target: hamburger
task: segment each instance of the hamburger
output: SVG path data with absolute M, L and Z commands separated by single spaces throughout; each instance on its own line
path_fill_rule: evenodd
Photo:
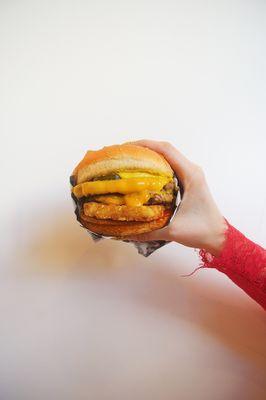
M 169 221 L 174 211 L 176 196 L 178 189 L 174 175 L 173 170 L 163 156 L 147 148 L 131 144 L 124 144 L 105 147 L 96 151 L 88 151 L 74 170 L 70 178 L 72 197 L 76 205 L 76 215 L 79 222 L 87 229 L 96 234 L 123 238 L 130 235 L 145 233 L 164 227 Z

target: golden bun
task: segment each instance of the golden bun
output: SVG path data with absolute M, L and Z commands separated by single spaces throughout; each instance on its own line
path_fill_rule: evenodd
M 79 218 L 80 223 L 86 228 L 95 233 L 102 235 L 114 237 L 126 238 L 127 236 L 140 234 L 163 228 L 167 224 L 171 217 L 172 213 L 170 210 L 165 210 L 164 214 L 161 218 L 148 222 L 123 222 L 108 220 L 98 220 L 94 218 L 86 217 L 81 211 Z
M 105 147 L 99 150 L 87 152 L 84 157 L 74 170 L 72 175 L 74 175 L 77 184 L 87 181 L 99 176 L 109 175 L 109 174 L 120 171 L 128 171 L 132 170 L 145 171 L 156 174 L 173 177 L 173 170 L 163 156 L 150 149 L 132 144 L 123 144 L 121 145 L 114 145 Z

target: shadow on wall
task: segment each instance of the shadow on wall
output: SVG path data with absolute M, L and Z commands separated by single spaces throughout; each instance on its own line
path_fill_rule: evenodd
M 146 259 L 139 255 L 132 245 L 111 240 L 104 240 L 96 245 L 70 214 L 68 215 L 61 214 L 56 217 L 46 218 L 40 225 L 40 229 L 31 236 L 24 256 L 27 260 L 26 275 L 44 273 L 51 277 L 58 275 L 82 276 L 86 279 L 104 278 L 114 292 L 119 294 L 125 300 L 130 301 L 157 312 L 169 315 L 173 318 L 187 321 L 192 323 L 241 355 L 250 359 L 257 365 L 266 367 L 266 361 L 265 326 L 261 320 L 261 310 L 254 304 L 243 297 L 243 302 L 227 297 L 222 286 L 212 286 L 206 287 L 206 282 L 196 278 L 198 274 L 211 273 L 216 272 L 206 270 L 198 272 L 190 278 L 181 278 L 178 274 L 178 251 L 176 259 L 167 259 L 158 252 Z M 252 328 L 252 321 L 256 321 L 256 329 Z
M 117 269 L 125 266 L 129 259 L 138 263 L 140 258 L 133 246 L 125 243 L 106 239 L 95 244 L 92 239 L 87 233 L 85 229 L 81 228 L 79 224 L 71 213 L 61 215 L 57 213 L 55 217 L 52 215 L 40 223 L 40 228 L 32 234 L 25 250 L 24 256 L 28 262 L 26 266 L 26 272 L 40 272 L 48 274 L 61 274 L 62 272 L 101 271 L 107 272 L 112 269 Z

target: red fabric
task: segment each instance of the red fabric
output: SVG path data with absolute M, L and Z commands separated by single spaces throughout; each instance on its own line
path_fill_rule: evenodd
M 208 267 L 215 268 L 224 273 L 235 283 L 247 293 L 251 297 L 264 308 L 266 309 L 266 250 L 253 242 L 247 238 L 240 232 L 226 221 L 228 227 L 226 231 L 226 238 L 225 243 L 220 255 L 216 257 L 204 250 L 200 250 L 200 255 L 203 267 Z

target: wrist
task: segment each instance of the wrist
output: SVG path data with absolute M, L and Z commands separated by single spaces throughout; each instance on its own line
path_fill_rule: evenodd
M 204 249 L 211 254 L 216 257 L 219 257 L 224 247 L 226 240 L 226 232 L 228 228 L 227 222 L 226 221 L 222 215 L 215 223 L 210 230 L 209 238 L 207 240 L 206 244 L 204 245 Z

